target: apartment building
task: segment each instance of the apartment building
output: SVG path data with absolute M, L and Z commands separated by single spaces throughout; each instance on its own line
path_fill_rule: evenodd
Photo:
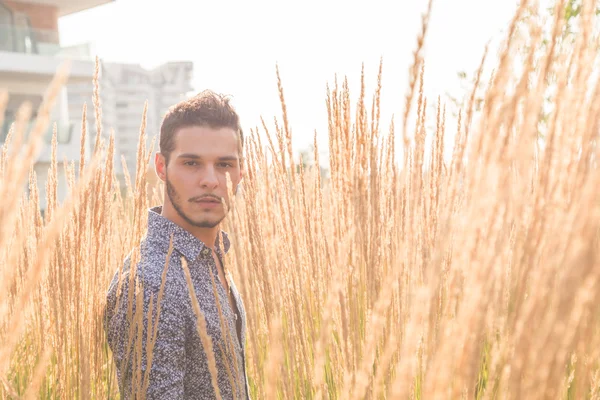
M 9 128 L 14 119 L 19 106 L 25 101 L 31 102 L 34 110 L 38 107 L 49 84 L 65 57 L 73 54 L 69 49 L 61 48 L 58 27 L 58 21 L 60 17 L 85 10 L 108 3 L 114 0 L 0 0 L 0 90 L 8 91 L 9 101 L 5 116 L 5 122 L 0 128 L 0 143 L 4 142 Z M 65 88 L 61 93 L 58 101 L 52 112 L 52 121 L 58 124 L 58 159 L 78 162 L 81 123 L 69 115 L 69 105 L 68 93 Z M 34 166 L 40 187 L 42 211 L 45 207 L 45 182 L 50 162 L 50 143 L 52 127 L 46 133 L 46 143 Z M 94 63 L 92 59 L 72 59 L 68 84 L 92 82 L 94 70 Z M 65 198 L 67 189 L 62 166 L 59 166 L 59 200 Z
M 115 171 L 120 182 L 124 184 L 121 156 L 125 158 L 127 169 L 133 180 L 136 173 L 136 156 L 143 111 L 145 102 L 148 101 L 148 105 L 146 133 L 147 139 L 146 145 L 149 146 L 153 136 L 158 141 L 160 125 L 168 108 L 186 97 L 192 89 L 192 81 L 193 63 L 188 61 L 167 62 L 153 69 L 147 69 L 135 64 L 128 64 L 101 62 L 99 83 L 103 131 L 107 133 L 113 128 L 115 132 Z M 87 81 L 68 85 L 69 99 L 69 110 L 72 115 L 80 115 L 84 102 L 88 104 L 88 112 L 87 117 L 91 127 L 95 131 L 95 116 L 91 108 L 93 91 L 93 86 Z M 153 165 L 151 160 L 150 170 Z

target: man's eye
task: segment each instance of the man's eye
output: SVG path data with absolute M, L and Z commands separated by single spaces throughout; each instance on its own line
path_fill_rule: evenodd
M 187 161 L 189 162 L 185 162 L 184 165 L 190 166 L 194 166 L 198 164 L 197 163 L 193 161 Z
M 227 168 L 232 167 L 232 164 L 228 163 L 219 163 L 218 166 L 220 167 Z

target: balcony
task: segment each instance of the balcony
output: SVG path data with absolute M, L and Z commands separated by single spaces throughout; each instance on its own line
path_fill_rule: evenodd
M 67 145 L 73 142 L 73 133 L 76 126 L 74 122 L 57 123 L 57 145 Z M 12 118 L 7 118 L 1 126 L 0 124 L 0 146 L 4 143 L 8 134 L 10 128 L 14 121 Z M 46 144 L 50 144 L 52 139 L 53 131 L 53 123 L 51 123 L 44 134 L 44 140 Z M 31 120 L 26 129 L 25 140 L 35 125 L 35 121 Z
M 21 27 L 14 25 L 1 24 L 0 27 L 0 51 L 54 56 L 60 52 L 58 32 L 49 30 L 34 29 L 27 27 Z
M 29 54 L 67 58 L 84 59 L 91 60 L 89 44 L 67 47 L 60 47 L 58 31 L 37 29 L 14 25 L 0 24 L 0 52 L 8 52 L 25 54 Z
M 61 48 L 57 31 L 35 29 L 23 26 L 0 24 L 0 87 L 10 88 L 11 84 L 38 84 L 47 85 L 55 74 L 58 68 L 66 58 L 71 59 L 71 66 L 69 78 L 69 83 L 78 82 L 90 82 L 94 72 L 94 64 L 89 53 L 89 49 L 84 46 Z

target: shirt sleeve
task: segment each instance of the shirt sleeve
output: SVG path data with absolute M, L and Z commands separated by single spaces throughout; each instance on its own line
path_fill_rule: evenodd
M 152 316 L 152 325 L 156 324 L 157 302 L 160 286 L 146 281 L 143 290 L 143 303 L 141 347 L 137 341 L 128 341 L 131 323 L 127 317 L 128 309 L 128 283 L 126 278 L 123 282 L 120 301 L 117 308 L 112 313 L 108 312 L 112 304 L 114 309 L 116 301 L 116 276 L 109 290 L 107 305 L 106 324 L 107 338 L 116 364 L 119 383 L 122 398 L 127 399 L 131 398 L 133 378 L 141 372 L 140 376 L 143 385 L 146 374 L 149 350 L 148 335 L 149 309 L 151 298 L 153 303 Z M 182 312 L 174 301 L 171 291 L 165 287 L 161 307 L 157 329 L 156 341 L 152 350 L 151 368 L 147 383 L 146 399 L 150 400 L 159 399 L 182 399 L 184 394 L 185 356 L 185 319 Z M 137 316 L 134 296 L 132 307 L 133 322 Z M 134 321 L 134 340 L 140 332 Z M 130 351 L 125 352 L 128 346 Z M 152 329 L 150 336 L 154 333 Z

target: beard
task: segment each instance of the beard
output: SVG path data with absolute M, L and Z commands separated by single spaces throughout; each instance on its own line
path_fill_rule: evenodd
M 189 224 L 195 227 L 204 228 L 213 228 L 217 226 L 225 217 L 225 215 L 219 218 L 215 219 L 203 218 L 200 220 L 195 220 L 185 213 L 183 209 L 183 205 L 185 201 L 181 199 L 181 196 L 177 192 L 173 185 L 169 180 L 167 174 L 166 179 L 166 186 L 167 194 L 171 203 L 179 216 Z

